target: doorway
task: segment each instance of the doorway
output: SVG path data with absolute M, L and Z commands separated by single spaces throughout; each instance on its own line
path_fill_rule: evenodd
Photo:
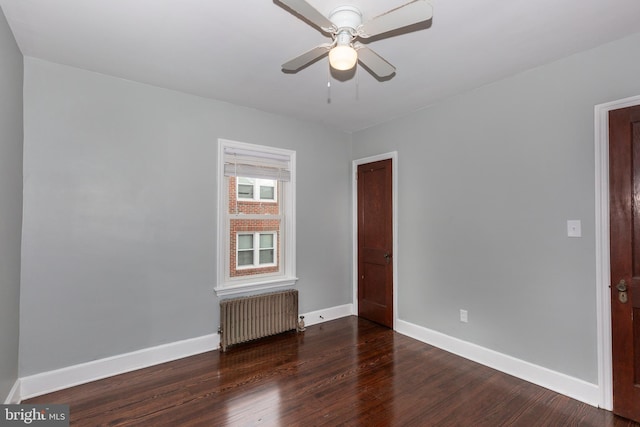
M 610 186 L 614 185 L 613 181 L 619 179 L 610 174 L 610 161 L 619 162 L 611 157 L 617 157 L 617 153 L 610 152 L 609 113 L 612 111 L 640 105 L 640 96 L 636 96 L 595 106 L 595 168 L 596 186 L 595 191 L 596 223 L 596 279 L 597 291 L 596 295 L 597 313 L 598 357 L 598 387 L 600 391 L 600 400 L 598 406 L 610 410 L 614 410 L 614 366 L 612 354 L 613 345 L 612 332 L 615 327 L 612 321 L 614 316 L 613 312 L 620 297 L 617 284 L 623 279 L 615 263 L 618 256 L 614 234 L 618 233 L 613 228 L 618 227 L 614 218 L 616 214 L 615 200 L 610 201 L 614 196 L 610 194 Z M 617 169 L 617 162 L 613 167 Z M 620 394 L 616 389 L 615 393 Z
M 353 199 L 354 251 L 353 262 L 354 314 L 394 329 L 397 316 L 397 205 L 396 201 L 397 153 L 394 152 L 353 161 Z
M 609 111 L 609 129 L 610 229 L 611 311 L 613 390 L 613 413 L 640 423 L 640 208 L 636 201 L 640 199 L 640 106 L 633 106 Z

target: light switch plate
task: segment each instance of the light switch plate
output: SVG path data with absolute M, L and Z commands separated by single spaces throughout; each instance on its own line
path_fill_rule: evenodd
M 567 223 L 567 236 L 570 237 L 582 237 L 581 234 L 581 220 L 568 220 Z

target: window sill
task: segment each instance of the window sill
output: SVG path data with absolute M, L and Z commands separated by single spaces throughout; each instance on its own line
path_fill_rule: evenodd
M 270 290 L 275 290 L 294 287 L 298 279 L 295 277 L 288 277 L 271 280 L 253 281 L 249 283 L 228 283 L 213 289 L 218 297 L 223 296 L 246 294 L 252 293 L 257 291 Z

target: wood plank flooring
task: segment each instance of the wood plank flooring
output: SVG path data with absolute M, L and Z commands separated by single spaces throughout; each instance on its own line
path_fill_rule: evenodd
M 356 317 L 348 317 L 310 327 L 303 333 L 289 333 L 230 348 L 226 353 L 210 352 L 90 383 L 31 399 L 23 403 L 70 404 L 71 426 L 402 426 L 639 426 L 612 414 L 443 351 Z

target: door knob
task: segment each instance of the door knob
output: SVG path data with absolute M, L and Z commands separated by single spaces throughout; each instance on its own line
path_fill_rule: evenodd
M 622 279 L 616 286 L 617 291 L 618 289 L 618 298 L 621 303 L 627 303 L 628 300 L 627 287 L 626 283 L 624 279 Z

